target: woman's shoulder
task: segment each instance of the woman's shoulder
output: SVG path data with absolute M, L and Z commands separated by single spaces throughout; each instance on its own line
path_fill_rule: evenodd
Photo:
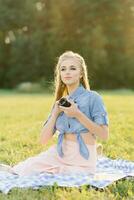
M 101 100 L 102 97 L 100 93 L 94 90 L 90 90 L 86 89 L 86 92 L 89 97 L 93 99 L 100 98 Z

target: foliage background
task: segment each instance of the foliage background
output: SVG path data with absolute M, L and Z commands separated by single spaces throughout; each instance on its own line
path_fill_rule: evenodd
M 94 88 L 99 89 L 128 88 L 134 89 L 134 17 L 134 0 L 115 0 L 111 1 L 107 0 L 71 0 L 67 1 L 63 0 L 25 0 L 21 1 L 13 0 L 0 0 L 0 82 L 0 88 L 13 88 L 22 82 L 34 82 L 48 85 L 53 82 L 53 74 L 55 65 L 60 54 L 67 50 L 72 50 L 79 53 L 84 57 L 88 67 L 90 85 Z

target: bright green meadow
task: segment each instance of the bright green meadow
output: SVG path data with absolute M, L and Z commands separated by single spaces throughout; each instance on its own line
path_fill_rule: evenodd
M 31 156 L 33 156 L 49 148 L 57 140 L 56 136 L 44 146 L 39 143 L 40 134 L 44 120 L 46 120 L 51 108 L 53 101 L 53 96 L 48 94 L 42 94 L 38 93 L 34 94 L 28 94 L 12 92 L 8 91 L 9 92 L 0 91 L 0 162 L 13 165 Z M 104 147 L 104 154 L 113 159 L 119 158 L 134 161 L 134 92 L 130 91 L 98 91 L 102 96 L 108 111 L 110 124 L 109 127 L 110 132 L 109 139 L 106 141 L 97 140 L 102 143 Z M 38 190 L 26 189 L 20 189 L 16 188 L 10 191 L 7 195 L 0 193 L 0 200 L 10 199 L 11 200 L 77 200 L 113 200 L 117 199 L 130 200 L 134 199 L 134 180 L 121 180 L 107 187 L 102 191 L 91 188 L 85 185 L 80 188 L 66 188 L 58 187 L 56 184 L 51 187 L 42 187 Z

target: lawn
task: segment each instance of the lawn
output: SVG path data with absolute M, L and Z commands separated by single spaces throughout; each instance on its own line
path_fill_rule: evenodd
M 39 138 L 43 123 L 46 119 L 49 113 L 53 100 L 52 95 L 38 94 L 19 94 L 8 91 L 9 92 L 5 92 L 1 91 L 0 94 L 0 162 L 6 163 L 12 165 L 27 158 L 27 157 L 35 155 L 42 151 L 46 150 L 51 145 L 58 139 L 55 137 L 46 145 L 44 146 L 39 143 Z M 99 91 L 103 98 L 109 114 L 110 126 L 109 125 L 110 135 L 108 141 L 98 141 L 103 143 L 104 149 L 104 153 L 109 157 L 114 159 L 119 157 L 125 159 L 130 160 L 134 160 L 134 92 L 124 92 L 120 91 L 116 92 L 110 91 L 112 92 Z M 5 200 L 5 199 L 20 200 L 22 199 L 27 200 L 75 200 L 73 199 L 82 200 L 99 200 L 130 199 L 128 200 L 134 199 L 134 180 L 123 180 L 113 184 L 109 186 L 103 191 L 97 191 L 93 189 L 89 189 L 83 186 L 81 190 L 76 188 L 58 188 L 57 186 L 49 187 L 43 187 L 38 190 L 26 189 L 14 189 L 7 195 L 0 193 L 0 199 Z

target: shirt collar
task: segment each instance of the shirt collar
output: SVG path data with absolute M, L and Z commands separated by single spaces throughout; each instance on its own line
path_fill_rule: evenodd
M 73 99 L 78 97 L 86 90 L 82 84 L 80 84 L 72 93 L 68 95 L 68 98 L 72 98 Z

